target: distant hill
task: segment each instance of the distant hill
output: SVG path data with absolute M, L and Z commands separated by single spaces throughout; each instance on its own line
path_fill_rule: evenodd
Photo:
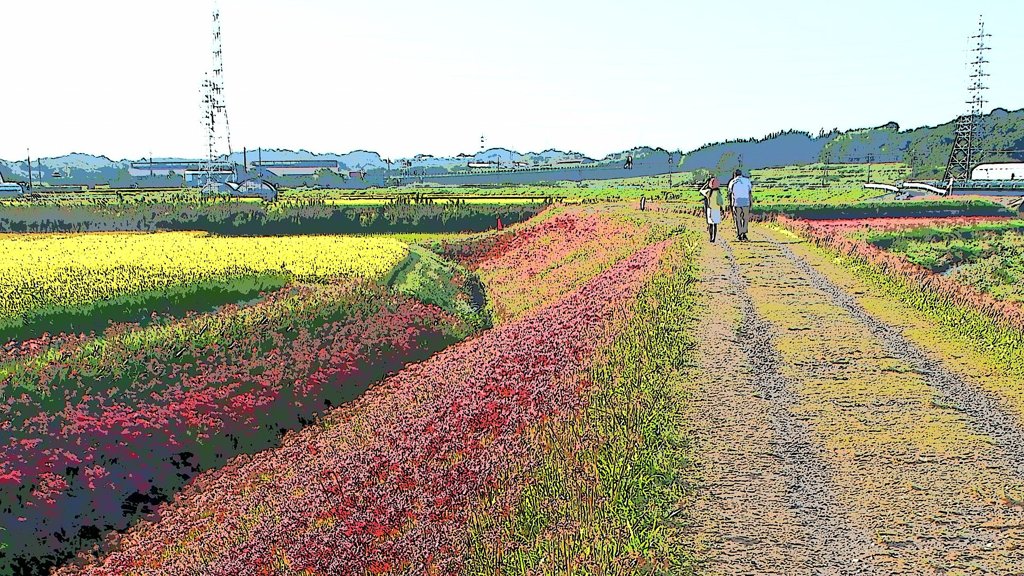
M 72 153 L 61 157 L 46 160 L 46 164 L 50 167 L 55 168 L 67 168 L 87 170 L 98 170 L 109 167 L 115 163 L 105 156 L 98 156 L 82 153 Z
M 421 153 L 411 158 L 392 158 L 392 169 L 416 168 L 435 175 L 464 169 L 469 161 L 524 162 L 535 165 L 545 165 L 566 157 L 580 158 L 584 164 L 607 166 L 608 170 L 588 172 L 588 178 L 621 177 L 613 168 L 621 167 L 627 155 L 633 154 L 635 168 L 651 174 L 678 171 L 711 170 L 724 176 L 739 166 L 748 169 L 827 162 L 834 163 L 869 162 L 904 162 L 910 165 L 916 178 L 941 178 L 952 145 L 955 120 L 940 125 L 903 130 L 894 121 L 878 127 L 841 131 L 837 129 L 816 134 L 791 130 L 782 131 L 759 138 L 712 143 L 686 153 L 648 147 L 639 147 L 611 154 L 599 160 L 555 149 L 522 153 L 504 148 L 495 148 L 446 158 Z M 33 179 L 53 184 L 101 184 L 130 185 L 132 181 L 127 172 L 130 160 L 115 161 L 106 157 L 73 152 L 62 157 L 33 159 Z M 981 161 L 1024 161 L 1024 109 L 1013 111 L 997 109 L 984 117 L 984 149 L 997 152 L 983 154 Z M 338 161 L 342 170 L 363 170 L 369 175 L 356 185 L 361 186 L 384 183 L 387 165 L 377 152 L 362 150 L 341 154 L 268 148 L 247 151 L 250 162 L 261 156 L 264 161 L 284 160 L 329 159 Z M 0 161 L 0 176 L 9 181 L 24 182 L 29 178 L 25 160 Z M 241 165 L 243 154 L 239 150 L 231 155 L 231 161 Z
M 684 171 L 707 169 L 725 174 L 740 165 L 748 169 L 826 162 L 836 163 L 867 162 L 904 162 L 911 166 L 915 178 L 941 178 L 953 143 L 955 120 L 940 125 L 903 130 L 894 121 L 878 127 L 844 131 L 834 130 L 814 136 L 806 132 L 784 131 L 759 139 L 740 140 L 707 145 L 687 154 L 681 166 Z M 983 118 L 982 161 L 1024 160 L 1024 110 L 1011 111 L 997 109 Z
M 295 151 L 284 149 L 256 149 L 246 151 L 248 161 L 252 162 L 260 158 L 265 161 L 304 160 L 318 159 L 323 160 L 337 160 L 343 169 L 358 169 L 363 168 L 368 169 L 385 167 L 385 163 L 378 153 L 361 150 L 352 151 L 346 154 L 323 153 L 319 154 L 303 150 Z M 243 151 L 236 151 L 229 157 L 232 162 L 240 165 L 243 161 Z

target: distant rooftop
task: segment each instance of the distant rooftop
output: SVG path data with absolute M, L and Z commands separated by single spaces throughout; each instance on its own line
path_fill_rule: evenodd
M 340 165 L 337 160 L 310 159 L 308 160 L 284 160 L 262 161 L 255 161 L 250 164 L 261 167 L 292 167 L 296 168 L 300 167 L 311 168 L 336 168 Z
M 170 170 L 174 171 L 193 170 L 199 170 L 204 168 L 205 160 L 149 161 L 142 161 L 130 162 L 130 168 L 134 170 L 146 170 L 163 171 Z M 228 162 L 217 162 L 213 165 L 215 169 L 233 169 L 232 163 Z
M 201 165 L 204 161 L 198 160 L 170 161 L 144 161 L 131 162 L 131 168 L 142 170 L 146 169 L 163 170 L 185 169 Z

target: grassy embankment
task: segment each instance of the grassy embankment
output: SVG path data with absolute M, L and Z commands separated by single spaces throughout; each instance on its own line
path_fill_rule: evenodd
M 955 227 L 930 227 L 866 234 L 866 240 L 875 246 L 906 257 L 908 261 L 972 286 L 1001 300 L 1024 302 L 1024 220 L 1014 220 Z
M 690 572 L 694 561 L 679 537 L 680 526 L 671 513 L 688 489 L 687 474 L 691 464 L 690 443 L 683 430 L 684 387 L 680 382 L 682 366 L 693 345 L 687 325 L 691 324 L 696 295 L 693 234 L 684 232 L 666 259 L 664 272 L 650 282 L 632 305 L 629 321 L 586 376 L 593 387 L 588 407 L 574 419 L 548 421 L 533 432 L 538 460 L 514 508 L 501 515 L 500 495 L 483 504 L 471 527 L 469 574 L 574 574 L 583 572 L 596 574 Z

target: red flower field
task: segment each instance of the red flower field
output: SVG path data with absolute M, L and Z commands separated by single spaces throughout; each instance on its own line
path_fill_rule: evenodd
M 286 436 L 283 447 L 249 457 L 238 457 L 223 468 L 196 478 L 172 503 L 161 508 L 157 521 L 144 523 L 113 539 L 113 550 L 98 563 L 64 568 L 61 574 L 271 574 L 283 568 L 309 574 L 389 573 L 410 570 L 416 573 L 448 574 L 458 569 L 467 513 L 487 491 L 502 489 L 501 480 L 527 457 L 525 432 L 548 416 L 581 408 L 580 374 L 626 312 L 623 305 L 657 269 L 665 244 L 660 242 L 619 261 L 564 297 L 405 369 L 316 425 Z
M 802 226 L 806 226 L 824 234 L 835 232 L 841 234 L 859 230 L 882 231 L 900 230 L 913 228 L 942 226 L 947 227 L 956 227 L 969 226 L 982 223 L 1009 221 L 1011 217 L 1001 216 L 961 216 L 959 217 L 913 217 L 891 218 L 874 218 L 819 220 L 799 220 Z M 777 220 L 787 223 L 798 221 L 781 215 Z
M 458 339 L 451 333 L 457 321 L 441 310 L 370 284 L 354 283 L 281 291 L 243 312 L 231 307 L 214 314 L 187 319 L 173 325 L 181 336 L 140 347 L 130 345 L 132 334 L 108 330 L 105 348 L 90 351 L 75 344 L 87 345 L 88 339 L 70 338 L 58 355 L 42 361 L 30 361 L 32 350 L 41 350 L 53 339 L 12 348 L 11 357 L 22 353 L 25 365 L 0 382 L 7 399 L 0 404 L 0 505 L 21 512 L 0 516 L 6 555 L 36 554 L 35 550 L 49 550 L 55 560 L 76 533 L 87 536 L 90 530 L 125 526 L 132 516 L 165 497 L 198 472 L 223 463 L 232 455 L 269 447 L 284 430 L 297 428 L 326 407 L 349 399 L 406 361 L 420 359 Z
M 499 321 L 513 319 L 570 291 L 619 259 L 635 252 L 651 241 L 651 227 L 609 215 L 588 215 L 582 212 L 570 212 L 557 215 L 542 222 L 523 226 L 467 244 L 446 244 L 441 247 L 443 253 L 477 272 L 488 286 L 488 293 Z

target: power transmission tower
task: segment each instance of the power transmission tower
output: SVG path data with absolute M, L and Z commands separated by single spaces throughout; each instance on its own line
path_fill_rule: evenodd
M 214 4 L 212 20 L 212 71 L 205 74 L 202 86 L 202 100 L 204 112 L 204 125 L 207 130 L 207 141 L 208 153 L 204 168 L 206 180 L 203 186 L 203 193 L 215 193 L 219 190 L 214 178 L 214 173 L 219 157 L 226 154 L 226 158 L 230 160 L 231 151 L 230 131 L 224 94 L 223 59 L 219 8 Z
M 947 165 L 943 180 L 951 187 L 965 182 L 970 179 L 973 166 L 978 161 L 979 151 L 978 146 L 982 136 L 982 122 L 985 103 L 984 91 L 988 89 L 983 80 L 988 76 L 983 67 L 990 62 L 985 59 L 985 52 L 991 49 L 985 42 L 992 35 L 985 32 L 984 21 L 979 16 L 979 33 L 970 38 L 976 42 L 972 52 L 976 53 L 971 63 L 968 104 L 970 108 L 968 113 L 959 117 L 956 123 L 953 147 Z

